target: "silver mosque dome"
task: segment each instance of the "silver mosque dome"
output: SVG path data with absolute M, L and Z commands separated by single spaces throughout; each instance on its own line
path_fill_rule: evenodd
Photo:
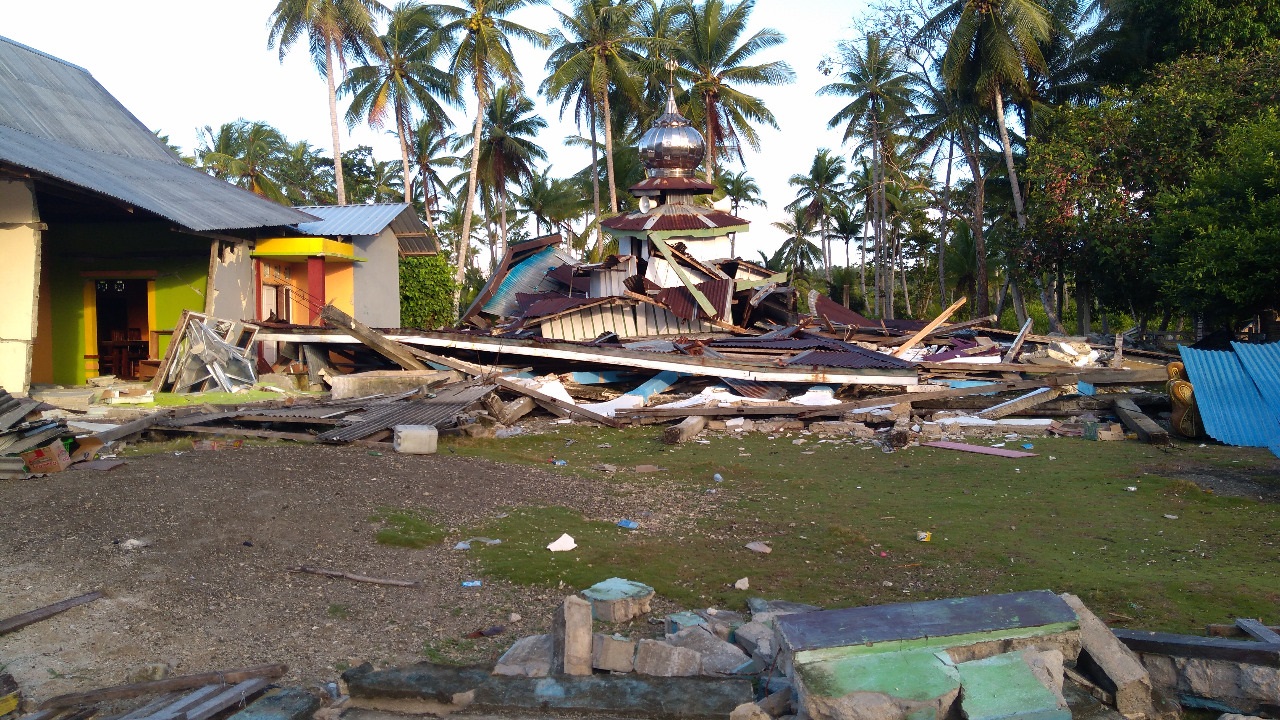
M 692 177 L 705 156 L 706 146 L 704 138 L 678 110 L 673 91 L 669 89 L 666 111 L 642 137 L 638 145 L 640 156 L 646 168 L 649 177 Z

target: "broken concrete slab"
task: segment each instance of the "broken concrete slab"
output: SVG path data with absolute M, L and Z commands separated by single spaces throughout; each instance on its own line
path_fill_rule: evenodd
M 737 628 L 734 632 L 733 640 L 748 654 L 758 654 L 770 660 L 776 655 L 776 648 L 774 630 L 770 627 L 760 622 L 753 621 Z
M 1076 668 L 1096 682 L 1105 690 L 1115 695 L 1117 710 L 1129 717 L 1151 715 L 1155 712 L 1150 675 L 1136 654 L 1117 639 L 1108 627 L 1075 595 L 1064 593 L 1061 597 L 1079 618 L 1082 651 Z
M 1033 651 L 1020 653 L 1009 653 L 956 665 L 962 688 L 961 709 L 967 720 L 1071 720 L 1071 713 L 1060 691 L 1054 688 L 1048 669 L 1043 667 L 1044 660 Z M 1038 661 L 1042 664 L 1043 677 L 1033 669 L 1032 664 Z
M 761 708 L 758 704 L 753 702 L 740 705 L 733 710 L 729 716 L 729 720 L 772 720 L 771 716 Z
M 681 611 L 667 616 L 666 621 L 666 634 L 674 634 L 686 628 L 708 624 L 702 616 L 695 612 L 687 611 Z
M 468 711 L 541 712 L 568 711 L 647 718 L 657 717 L 697 720 L 724 719 L 739 705 L 752 701 L 751 683 L 746 679 L 690 677 L 645 677 L 634 675 L 559 676 L 540 678 L 495 676 L 480 668 L 460 668 L 423 663 L 410 666 L 375 671 L 369 663 L 343 673 L 354 706 L 343 714 L 344 720 L 372 720 L 383 717 L 371 709 L 407 714 L 421 714 L 422 710 L 468 695 Z
M 553 621 L 553 658 L 552 671 L 572 675 L 590 675 L 592 671 L 592 622 L 591 603 L 575 595 L 565 597 L 561 605 L 556 611 Z
M 362 397 L 381 394 L 394 395 L 434 384 L 460 381 L 462 377 L 459 373 L 451 371 L 429 371 L 388 370 L 330 376 L 328 380 L 331 386 L 331 398 L 335 400 Z
M 839 658 L 798 666 L 794 678 L 799 707 L 814 720 L 906 720 L 919 717 L 946 718 L 960 694 L 960 680 L 956 667 L 938 658 L 934 652 L 926 648 Z
M 767 713 L 770 717 L 779 717 L 791 713 L 793 705 L 793 693 L 791 688 L 786 688 L 771 693 L 757 702 L 758 706 Z
M 686 648 L 678 647 L 656 640 L 645 639 L 639 641 L 635 661 L 636 672 L 645 675 L 664 677 L 682 677 L 698 675 L 701 671 L 702 659 L 700 652 Z
M 654 588 L 640 583 L 615 577 L 596 584 L 580 593 L 591 603 L 592 616 L 601 622 L 618 623 L 626 622 L 650 612 L 652 599 L 655 595 Z
M 666 640 L 668 644 L 697 651 L 701 656 L 701 675 L 732 675 L 739 667 L 748 662 L 750 658 L 736 646 L 720 638 L 710 628 L 698 625 L 667 636 Z
M 593 638 L 592 655 L 592 664 L 595 669 L 612 672 L 629 673 L 635 671 L 636 642 L 625 638 L 618 638 L 602 634 L 595 634 Z
M 554 643 L 551 634 L 541 634 L 518 639 L 499 659 L 493 670 L 493 674 L 512 676 L 545 677 L 551 674 L 554 654 Z

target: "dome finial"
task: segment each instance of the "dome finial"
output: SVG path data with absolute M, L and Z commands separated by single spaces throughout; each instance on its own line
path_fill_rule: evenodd
M 705 156 L 706 144 L 702 135 L 680 112 L 676 101 L 673 82 L 669 87 L 665 111 L 642 137 L 639 144 L 639 152 L 649 177 L 691 177 Z M 668 68 L 674 72 L 675 62 L 668 62 Z
M 665 115 L 680 115 L 676 101 L 673 87 L 668 87 L 668 96 L 665 111 Z

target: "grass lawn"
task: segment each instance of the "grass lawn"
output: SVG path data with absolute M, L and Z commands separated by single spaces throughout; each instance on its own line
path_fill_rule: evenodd
M 663 488 L 676 487 L 698 497 L 716 489 L 717 511 L 669 531 L 645 526 L 630 532 L 612 524 L 620 518 L 587 520 L 573 508 L 512 508 L 509 516 L 476 531 L 505 541 L 479 553 L 487 573 L 521 583 L 582 588 L 614 575 L 654 585 L 659 594 L 686 606 L 740 608 L 750 594 L 837 607 L 1047 588 L 1079 594 L 1097 613 L 1118 626 L 1200 633 L 1204 624 L 1252 616 L 1280 622 L 1280 507 L 1273 492 L 1280 488 L 1280 462 L 1266 451 L 1181 443 L 1164 449 L 1133 442 L 1091 442 L 1078 439 L 1034 439 L 1036 457 L 1014 460 L 922 447 L 888 454 L 850 442 L 821 444 L 817 435 L 710 435 L 710 443 L 667 448 L 657 440 L 661 428 L 613 430 L 566 426 L 557 432 L 496 440 L 455 441 L 449 446 L 458 454 L 540 466 L 599 479 L 601 493 L 611 492 L 623 482 L 653 485 L 655 511 L 667 504 Z M 1251 481 L 1271 490 L 1273 502 L 1218 496 L 1187 480 Z M 563 531 L 576 537 L 578 550 L 552 554 L 544 546 Z M 769 542 L 774 552 L 765 556 L 743 548 L 751 541 Z M 638 474 L 625 469 L 643 463 L 664 467 L 663 473 Z M 750 591 L 733 590 L 735 579 L 749 577 Z M 612 475 L 591 468 L 601 462 L 619 466 Z M 931 542 L 916 541 L 917 531 L 932 532 Z M 547 463 L 551 456 L 568 461 L 562 468 Z

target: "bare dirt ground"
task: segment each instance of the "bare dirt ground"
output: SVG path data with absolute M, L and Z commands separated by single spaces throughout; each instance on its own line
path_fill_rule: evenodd
M 276 446 L 204 452 L 190 451 L 129 457 L 128 464 L 109 472 L 69 471 L 25 481 L 0 481 L 0 500 L 5 530 L 0 536 L 0 618 L 101 588 L 108 597 L 0 638 L 0 667 L 16 677 L 26 696 L 34 699 L 126 682 L 130 674 L 148 663 L 167 663 L 174 675 L 281 661 L 291 666 L 285 684 L 312 684 L 336 679 L 342 669 L 366 660 L 382 666 L 423 660 L 425 647 L 478 659 L 492 658 L 517 637 L 542 631 L 563 593 L 488 581 L 478 590 L 459 586 L 478 572 L 472 554 L 451 547 L 507 507 L 554 504 L 573 508 L 596 520 L 633 515 L 655 488 L 634 488 L 445 454 L 433 456 L 374 455 L 357 448 Z M 423 508 L 450 534 L 444 543 L 421 549 L 386 547 L 373 541 L 378 524 L 370 519 L 382 508 Z M 380 577 L 422 581 L 420 588 L 378 586 L 288 572 L 302 564 Z M 463 642 L 466 633 L 500 624 L 510 626 L 505 635 Z M 122 544 L 131 539 L 146 541 L 147 547 L 127 551 Z M 525 619 L 510 624 L 511 612 Z

